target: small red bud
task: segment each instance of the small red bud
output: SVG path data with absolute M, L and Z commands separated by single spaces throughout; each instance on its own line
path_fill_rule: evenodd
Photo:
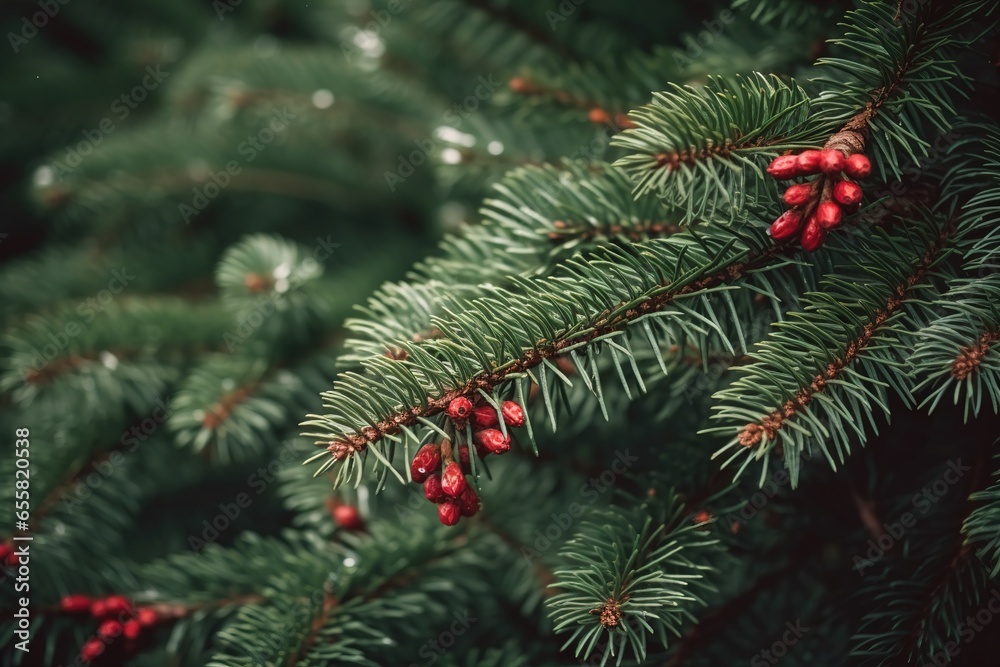
M 463 493 L 458 497 L 456 501 L 459 507 L 461 515 L 467 517 L 474 516 L 479 510 L 479 499 L 475 491 L 471 486 L 467 486 Z
M 117 620 L 109 619 L 101 623 L 98 628 L 97 633 L 101 638 L 110 639 L 117 637 L 121 634 L 123 627 L 121 623 Z
M 802 221 L 802 214 L 798 211 L 790 210 L 785 212 L 774 221 L 769 228 L 769 232 L 773 239 L 777 241 L 782 241 L 791 238 L 799 231 Z
M 847 158 L 845 168 L 846 173 L 852 178 L 861 179 L 866 178 L 871 174 L 872 166 L 868 157 L 860 153 L 856 153 Z
M 6 563 L 8 567 L 14 568 L 20 566 L 20 556 L 16 552 L 12 550 L 6 557 Z
M 767 173 L 778 180 L 783 180 L 792 178 L 799 175 L 798 157 L 793 155 L 783 155 L 775 158 L 769 165 L 767 169 Z
M 815 216 L 811 216 L 808 220 L 801 236 L 801 244 L 803 249 L 809 252 L 813 252 L 823 245 L 826 238 L 826 233 L 821 227 Z
M 416 454 L 411 464 L 411 476 L 414 481 L 420 483 L 424 482 L 429 475 L 438 470 L 441 462 L 441 457 L 440 446 L 436 444 L 426 444 Z
M 610 121 L 610 117 L 608 113 L 602 109 L 598 108 L 591 108 L 588 113 L 588 118 L 591 123 L 602 125 L 606 124 Z
M 447 500 L 448 496 L 444 491 L 442 487 L 441 474 L 435 474 L 427 478 L 424 484 L 424 489 L 425 497 L 431 502 L 437 504 Z
M 441 479 L 441 486 L 444 493 L 453 498 L 457 498 L 467 487 L 467 482 L 464 475 L 459 466 L 456 462 L 452 461 L 445 466 Z
M 476 429 L 492 428 L 499 424 L 499 420 L 495 408 L 489 405 L 484 405 L 474 409 L 472 418 L 473 424 Z
M 93 617 L 98 618 L 102 618 L 108 615 L 107 606 L 104 600 L 95 600 L 92 604 L 90 608 L 90 612 Z
M 805 150 L 797 156 L 797 160 L 798 170 L 800 175 L 808 175 L 820 172 L 823 152 L 818 150 Z
M 132 606 L 128 599 L 120 595 L 113 595 L 105 598 L 106 614 L 110 616 L 127 613 L 131 611 Z
M 359 531 L 364 530 L 364 522 L 357 508 L 351 505 L 344 504 L 336 506 L 333 511 L 333 517 L 338 526 L 350 531 Z
M 470 455 L 468 446 L 463 444 L 459 446 L 458 450 L 459 452 L 459 462 L 464 473 L 468 473 L 471 472 Z
M 485 429 L 474 434 L 477 443 L 481 444 L 489 452 L 500 455 L 510 450 L 510 438 L 505 436 L 499 429 Z
M 448 526 L 452 526 L 458 523 L 461 515 L 461 511 L 457 502 L 453 500 L 448 500 L 438 505 L 438 515 L 441 523 Z
M 130 640 L 134 640 L 138 638 L 141 632 L 142 626 L 138 620 L 133 619 L 124 623 L 122 632 L 125 637 Z
M 790 206 L 798 206 L 808 201 L 812 195 L 812 187 L 808 184 L 797 184 L 790 187 L 785 191 L 783 199 Z
M 828 230 L 839 226 L 842 220 L 842 209 L 837 203 L 830 201 L 820 202 L 816 210 L 815 217 L 818 223 L 823 229 Z
M 842 172 L 846 165 L 846 161 L 844 155 L 840 150 L 833 149 L 823 151 L 820 165 L 822 172 L 828 174 L 836 174 Z
M 10 543 L 0 543 L 0 561 L 6 561 L 10 555 L 15 551 Z
M 471 401 L 467 398 L 463 397 L 459 397 L 452 400 L 449 404 L 447 409 L 447 413 L 450 418 L 457 421 L 465 419 L 469 414 L 473 407 Z
M 850 181 L 842 180 L 835 184 L 833 191 L 833 198 L 839 203 L 850 206 L 859 202 L 862 197 L 862 190 L 860 186 L 855 183 Z
M 91 662 L 95 661 L 104 651 L 104 642 L 99 639 L 91 639 L 85 643 L 81 649 L 80 656 L 85 660 Z
M 82 595 L 69 595 L 64 597 L 60 601 L 60 609 L 69 613 L 85 613 L 91 610 L 92 601 L 88 596 Z
M 147 627 L 155 625 L 158 620 L 158 615 L 153 609 L 147 608 L 142 608 L 137 611 L 137 619 L 142 626 Z
M 507 400 L 502 403 L 501 410 L 504 422 L 507 426 L 514 427 L 522 427 L 525 422 L 525 418 L 523 409 L 517 402 Z

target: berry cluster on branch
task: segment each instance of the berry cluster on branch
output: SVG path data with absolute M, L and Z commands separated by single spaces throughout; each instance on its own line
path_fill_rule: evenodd
M 99 622 L 95 636 L 85 642 L 80 651 L 80 657 L 87 662 L 92 662 L 102 659 L 108 664 L 117 664 L 138 652 L 142 639 L 159 620 L 158 614 L 151 608 L 137 608 L 124 596 L 116 595 L 95 599 L 78 594 L 63 597 L 60 602 L 60 609 L 64 612 L 77 615 L 89 615 Z
M 525 422 L 523 409 L 517 402 L 503 401 L 499 412 L 491 405 L 474 406 L 468 398 L 458 396 L 449 403 L 447 413 L 455 428 L 457 446 L 447 439 L 441 443 L 424 445 L 413 458 L 410 470 L 413 481 L 423 484 L 425 498 L 438 506 L 438 518 L 444 525 L 454 526 L 462 516 L 471 517 L 479 511 L 479 497 L 465 477 L 471 472 L 469 444 L 461 442 L 461 433 L 466 425 L 471 426 L 473 443 L 480 460 L 491 454 L 501 455 L 510 450 L 510 437 L 498 428 L 501 418 L 507 427 L 522 427 Z
M 870 175 L 872 166 L 868 157 L 861 153 L 847 154 L 842 150 L 830 148 L 823 150 L 806 150 L 797 155 L 784 155 L 776 157 L 767 168 L 768 174 L 779 180 L 818 175 L 810 181 L 791 185 L 785 192 L 783 198 L 789 208 L 770 225 L 769 234 L 777 241 L 785 241 L 797 236 L 803 249 L 812 253 L 823 245 L 829 231 L 841 225 L 844 215 L 851 213 L 859 207 L 863 192 L 855 179 L 863 179 Z

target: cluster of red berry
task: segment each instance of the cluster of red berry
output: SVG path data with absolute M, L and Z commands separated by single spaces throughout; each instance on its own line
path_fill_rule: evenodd
M 440 444 L 425 444 L 416 454 L 411 463 L 411 476 L 414 481 L 423 484 L 425 497 L 431 502 L 437 504 L 439 520 L 446 525 L 455 525 L 462 516 L 471 517 L 479 511 L 479 498 L 465 476 L 471 472 L 470 452 L 467 444 L 459 444 L 457 448 L 446 440 Z M 474 406 L 468 398 L 460 397 L 450 401 L 447 413 L 455 424 L 457 434 L 469 422 L 473 429 L 473 442 L 479 457 L 484 458 L 490 454 L 503 454 L 510 450 L 510 437 L 498 428 L 501 416 L 506 426 L 519 427 L 524 425 L 525 419 L 522 407 L 513 401 L 505 401 L 502 405 L 499 417 L 495 408 L 489 405 Z
M 771 224 L 768 232 L 776 241 L 783 241 L 798 235 L 803 249 L 812 252 L 823 245 L 828 231 L 840 225 L 845 212 L 849 213 L 856 209 L 862 199 L 862 189 L 853 179 L 863 179 L 870 175 L 872 168 L 871 162 L 864 154 L 856 153 L 849 156 L 837 149 L 807 150 L 797 155 L 783 155 L 773 159 L 766 171 L 778 181 L 819 174 L 814 180 L 790 186 L 784 193 L 784 202 L 791 207 Z
M 88 614 L 99 621 L 96 636 L 87 641 L 81 648 L 80 657 L 87 662 L 93 662 L 107 651 L 115 650 L 116 658 L 122 659 L 137 652 L 140 638 L 145 630 L 154 626 L 159 620 L 157 613 L 149 608 L 136 608 L 125 596 L 113 595 L 98 599 L 92 599 L 85 595 L 69 595 L 60 600 L 60 608 L 65 612 L 75 614 Z M 122 636 L 124 641 L 118 642 L 114 641 Z

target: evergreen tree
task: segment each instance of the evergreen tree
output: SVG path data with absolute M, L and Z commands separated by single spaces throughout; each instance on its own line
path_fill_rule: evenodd
M 1000 249 L 993 217 L 1000 208 L 996 0 L 737 0 L 706 3 L 493 0 L 99 3 L 40 1 L 0 9 L 8 43 L 0 116 L 5 222 L 0 238 L 0 424 L 9 446 L 0 454 L 3 665 L 670 665 L 993 665 L 1000 611 L 1000 460 L 993 448 L 1000 432 Z

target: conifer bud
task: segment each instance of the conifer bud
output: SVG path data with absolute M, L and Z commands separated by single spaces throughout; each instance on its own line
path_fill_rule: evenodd
M 797 157 L 797 163 L 799 175 L 808 175 L 820 172 L 823 155 L 822 151 L 810 149 L 802 152 Z
M 63 597 L 60 601 L 60 610 L 70 613 L 84 613 L 89 612 L 93 601 L 88 596 L 82 595 L 69 595 Z
M 467 486 L 463 493 L 458 497 L 456 501 L 459 507 L 461 515 L 467 517 L 474 516 L 479 510 L 479 499 L 475 491 L 472 486 Z
M 447 409 L 447 413 L 450 418 L 457 421 L 464 420 L 469 414 L 473 407 L 471 401 L 467 398 L 463 397 L 459 397 L 452 400 L 449 404 Z
M 808 201 L 812 194 L 812 187 L 808 184 L 797 184 L 790 187 L 785 191 L 783 199 L 790 206 L 798 206 Z
M 122 631 L 122 625 L 118 620 L 110 619 L 102 622 L 99 626 L 97 632 L 98 635 L 106 639 L 110 639 L 118 637 Z
M 860 153 L 856 153 L 847 158 L 845 168 L 846 173 L 852 178 L 861 179 L 868 177 L 871 173 L 872 167 L 870 160 L 866 155 Z
M 846 165 L 846 161 L 844 155 L 841 151 L 835 149 L 823 150 L 820 165 L 821 171 L 826 174 L 836 174 L 842 171 Z
M 334 519 L 338 526 L 350 531 L 359 531 L 364 530 L 364 522 L 357 508 L 351 505 L 343 504 L 337 506 L 333 512 Z
M 104 642 L 99 639 L 91 639 L 85 643 L 81 649 L 80 655 L 85 661 L 92 662 L 96 660 L 104 652 Z
M 610 121 L 610 117 L 608 113 L 602 109 L 598 108 L 592 108 L 588 113 L 588 118 L 591 123 L 602 125 L 606 124 Z
M 830 201 L 824 201 L 819 204 L 815 213 L 815 217 L 821 228 L 828 230 L 836 227 L 840 225 L 842 218 L 842 209 L 837 203 Z
M 153 609 L 147 608 L 142 608 L 137 611 L 136 617 L 139 623 L 144 627 L 154 626 L 159 619 L 157 614 Z
M 424 494 L 428 501 L 437 504 L 449 499 L 442 487 L 441 474 L 435 474 L 427 478 L 424 484 Z
M 411 476 L 414 481 L 420 483 L 424 482 L 430 474 L 431 474 L 439 469 L 441 461 L 440 445 L 436 444 L 426 444 L 416 454 L 411 464 Z
M 798 157 L 793 155 L 784 155 L 776 157 L 772 160 L 767 169 L 767 173 L 778 180 L 783 180 L 792 178 L 800 174 L 799 169 Z
M 781 241 L 788 239 L 795 235 L 800 229 L 802 222 L 802 214 L 798 211 L 794 210 L 790 210 L 785 212 L 774 221 L 769 228 L 769 233 L 774 240 Z
M 862 190 L 860 186 L 851 181 L 841 180 L 834 185 L 833 194 L 833 198 L 839 203 L 850 206 L 859 202 L 862 197 Z
M 463 444 L 459 446 L 459 461 L 463 472 L 468 473 L 471 471 L 470 459 L 470 455 L 468 446 Z
M 813 252 L 823 245 L 826 237 L 826 233 L 821 227 L 815 216 L 811 216 L 807 221 L 801 237 L 801 245 L 803 249 L 809 252 Z
M 499 429 L 485 429 L 474 434 L 475 441 L 493 454 L 503 454 L 510 450 L 510 438 L 505 436 Z
M 441 487 L 444 493 L 453 498 L 457 498 L 467 487 L 467 482 L 463 473 L 458 463 L 451 461 L 445 467 L 441 477 Z
M 122 628 L 122 632 L 126 639 L 135 640 L 140 636 L 142 627 L 139 621 L 133 619 L 125 622 Z
M 525 422 L 525 418 L 523 409 L 517 402 L 507 400 L 502 403 L 501 410 L 504 422 L 507 426 L 514 427 L 522 427 Z
M 447 500 L 438 505 L 438 516 L 441 523 L 447 526 L 452 526 L 458 523 L 461 515 L 461 511 L 457 502 L 453 500 Z
M 493 428 L 499 424 L 499 420 L 495 408 L 490 405 L 485 405 L 474 408 L 472 420 L 475 429 Z
M 113 595 L 105 598 L 106 614 L 111 616 L 130 613 L 132 606 L 126 597 L 119 595 Z

